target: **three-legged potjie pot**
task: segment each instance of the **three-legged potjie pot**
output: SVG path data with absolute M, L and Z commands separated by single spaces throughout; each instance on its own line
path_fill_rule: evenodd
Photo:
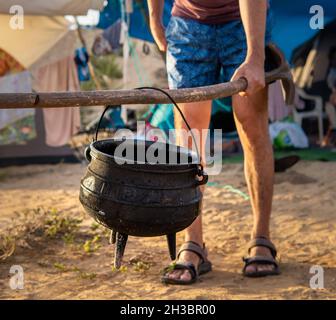
M 93 142 L 86 153 L 89 165 L 85 174 L 81 181 L 80 194 L 80 200 L 86 211 L 103 225 L 112 230 L 112 241 L 115 245 L 115 266 L 119 269 L 124 251 L 128 236 L 149 237 L 167 235 L 170 256 L 174 260 L 176 255 L 176 233 L 188 227 L 198 217 L 200 210 L 201 196 L 200 185 L 207 183 L 207 177 L 189 150 L 176 146 L 163 143 L 140 140 L 117 140 L 109 139 Z M 164 163 L 151 163 L 150 156 L 164 158 Z

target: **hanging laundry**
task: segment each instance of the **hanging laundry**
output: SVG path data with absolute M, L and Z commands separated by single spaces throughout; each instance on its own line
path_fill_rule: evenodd
M 33 87 L 36 91 L 41 92 L 66 91 L 79 91 L 80 89 L 76 68 L 73 57 L 69 56 L 52 64 L 44 66 L 37 70 L 33 75 Z M 78 107 L 71 108 L 53 108 L 43 109 L 43 113 L 46 136 L 46 144 L 53 147 L 57 147 L 66 145 L 72 136 L 78 132 L 80 128 L 80 112 Z
M 92 51 L 96 56 L 100 56 L 112 53 L 121 47 L 120 41 L 121 31 L 121 20 L 119 19 L 112 25 L 106 29 L 99 35 L 96 38 L 94 42 L 92 47 Z
M 75 50 L 75 58 L 74 58 L 77 68 L 77 70 L 79 81 L 86 81 L 90 80 L 90 73 L 88 64 L 89 58 L 89 57 L 88 53 L 85 47 L 82 47 Z
M 99 21 L 97 25 L 97 28 L 104 29 L 108 28 L 110 26 L 114 23 L 119 19 L 121 18 L 121 13 L 120 0 L 108 0 L 107 4 L 100 13 L 99 17 Z
M 124 3 L 124 8 L 126 13 L 129 17 L 129 32 L 130 36 L 141 40 L 148 41 L 153 43 L 154 41 L 149 28 L 148 17 L 148 13 L 147 0 L 128 1 L 130 0 L 108 0 L 107 4 L 101 12 L 100 11 L 99 22 L 96 28 L 106 29 L 110 26 L 114 24 L 117 20 L 121 18 L 121 9 L 120 2 Z M 164 25 L 167 25 L 171 15 L 173 0 L 167 0 L 164 2 L 164 6 L 163 19 Z
M 269 85 L 268 98 L 269 119 L 273 122 L 285 119 L 291 112 L 291 106 L 286 106 L 285 99 L 283 93 L 281 81 L 279 80 Z M 305 104 L 300 98 L 296 90 L 294 100 L 294 104 L 297 109 L 304 109 Z
M 290 111 L 289 107 L 286 105 L 285 100 L 283 94 L 282 86 L 280 81 L 277 81 L 269 85 L 268 98 L 269 118 L 272 122 L 284 119 L 285 118 L 289 115 Z

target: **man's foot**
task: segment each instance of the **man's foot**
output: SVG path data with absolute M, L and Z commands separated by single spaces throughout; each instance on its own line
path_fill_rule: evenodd
M 259 237 L 252 240 L 249 245 L 248 252 L 248 257 L 242 259 L 245 263 L 243 270 L 244 276 L 251 277 L 260 277 L 272 275 L 276 275 L 280 274 L 278 263 L 276 259 L 277 252 L 275 246 L 267 238 Z
M 205 247 L 195 242 L 189 241 L 184 243 L 179 252 L 177 257 L 177 261 L 172 264 L 165 269 L 162 279 L 163 282 L 169 284 L 192 284 L 197 280 L 199 275 L 209 272 L 212 268 L 211 262 L 207 258 L 207 253 Z
M 188 282 L 192 279 L 192 275 L 190 270 L 186 269 L 179 269 L 175 270 L 171 270 L 171 271 L 167 273 L 168 278 L 174 280 L 179 280 Z M 180 255 L 176 263 L 192 263 L 195 267 L 199 265 L 201 261 L 200 257 L 196 254 L 190 251 L 183 251 Z
M 246 273 L 252 273 L 266 271 L 274 271 L 275 267 L 276 266 L 269 264 L 265 264 L 253 263 L 249 265 L 248 265 L 245 270 Z M 258 256 L 266 256 L 272 258 L 273 258 L 271 253 L 270 249 L 263 247 L 255 247 L 251 249 L 250 254 L 251 257 Z

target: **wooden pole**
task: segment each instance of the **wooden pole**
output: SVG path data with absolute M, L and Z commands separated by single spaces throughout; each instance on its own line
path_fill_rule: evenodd
M 84 106 L 119 105 L 122 104 L 160 104 L 171 103 L 170 99 L 163 93 L 156 90 L 148 89 L 140 90 L 134 89 L 132 90 L 111 90 L 89 91 L 67 92 L 26 93 L 0 93 L 0 109 L 31 108 L 54 108 Z M 164 90 L 178 103 L 185 103 L 210 100 L 232 96 L 247 89 L 248 85 L 246 78 L 242 78 L 235 81 L 208 86 L 192 88 L 169 90 Z M 286 105 L 292 105 L 294 100 L 295 88 L 290 68 L 283 55 L 279 49 L 273 45 L 269 45 L 270 50 L 273 52 L 273 56 L 277 62 L 277 67 L 270 71 L 265 73 L 265 80 L 268 85 L 277 80 L 281 80 L 286 94 Z
M 25 93 L 0 93 L 0 109 L 23 108 L 55 108 L 84 106 L 118 105 L 123 104 L 146 104 L 171 103 L 170 99 L 164 94 L 158 91 L 149 89 L 139 90 L 134 89 L 132 90 L 112 90 L 90 91 L 66 92 Z M 165 90 L 178 103 L 211 100 L 231 96 L 247 89 L 247 81 L 243 78 L 236 81 L 232 82 L 203 87 L 183 89 Z
M 66 92 L 27 93 L 0 93 L 0 109 L 23 108 L 54 108 L 84 106 L 119 105 L 122 104 L 148 104 L 171 103 L 170 99 L 164 94 L 158 91 L 149 89 L 139 90 L 134 89 L 132 90 L 112 90 L 90 91 Z M 235 81 L 209 86 L 183 89 L 165 90 L 177 103 L 184 103 L 210 100 L 232 96 L 242 91 L 245 91 L 248 85 L 246 79 L 242 78 Z M 288 105 L 292 104 L 295 90 L 290 71 L 286 68 L 279 68 L 266 74 L 266 83 L 270 83 L 279 79 L 283 81 L 284 86 L 286 93 L 286 101 Z

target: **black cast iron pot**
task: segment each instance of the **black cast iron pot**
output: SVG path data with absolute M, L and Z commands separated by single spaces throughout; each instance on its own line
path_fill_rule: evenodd
M 170 234 L 178 232 L 189 226 L 198 217 L 201 198 L 200 185 L 206 183 L 206 178 L 197 163 L 193 162 L 191 154 L 185 149 L 167 144 L 140 140 L 117 140 L 110 139 L 93 142 L 86 156 L 90 162 L 87 171 L 81 181 L 80 200 L 87 212 L 103 225 L 118 232 L 133 236 L 150 237 Z M 134 148 L 135 154 L 137 150 L 142 150 L 146 153 L 150 150 L 157 150 L 157 153 L 165 153 L 168 159 L 184 157 L 187 161 L 173 164 L 152 164 L 134 159 L 121 158 L 114 155 L 115 149 L 121 146 L 128 148 Z M 128 160 L 128 163 L 120 164 L 120 160 Z M 202 176 L 201 181 L 197 176 Z
M 89 163 L 87 170 L 81 181 L 80 192 L 80 201 L 88 213 L 98 222 L 112 230 L 111 242 L 116 243 L 115 254 L 115 266 L 119 268 L 127 240 L 128 235 L 144 237 L 167 235 L 170 257 L 175 260 L 176 252 L 176 233 L 188 227 L 196 219 L 200 212 L 201 194 L 200 185 L 205 184 L 208 178 L 201 165 L 199 155 L 194 154 L 184 148 L 164 143 L 140 140 L 120 140 L 110 139 L 97 141 L 99 125 L 98 125 L 95 140 L 84 153 Z M 153 161 L 157 156 L 161 161 Z M 126 152 L 120 152 L 121 148 Z

